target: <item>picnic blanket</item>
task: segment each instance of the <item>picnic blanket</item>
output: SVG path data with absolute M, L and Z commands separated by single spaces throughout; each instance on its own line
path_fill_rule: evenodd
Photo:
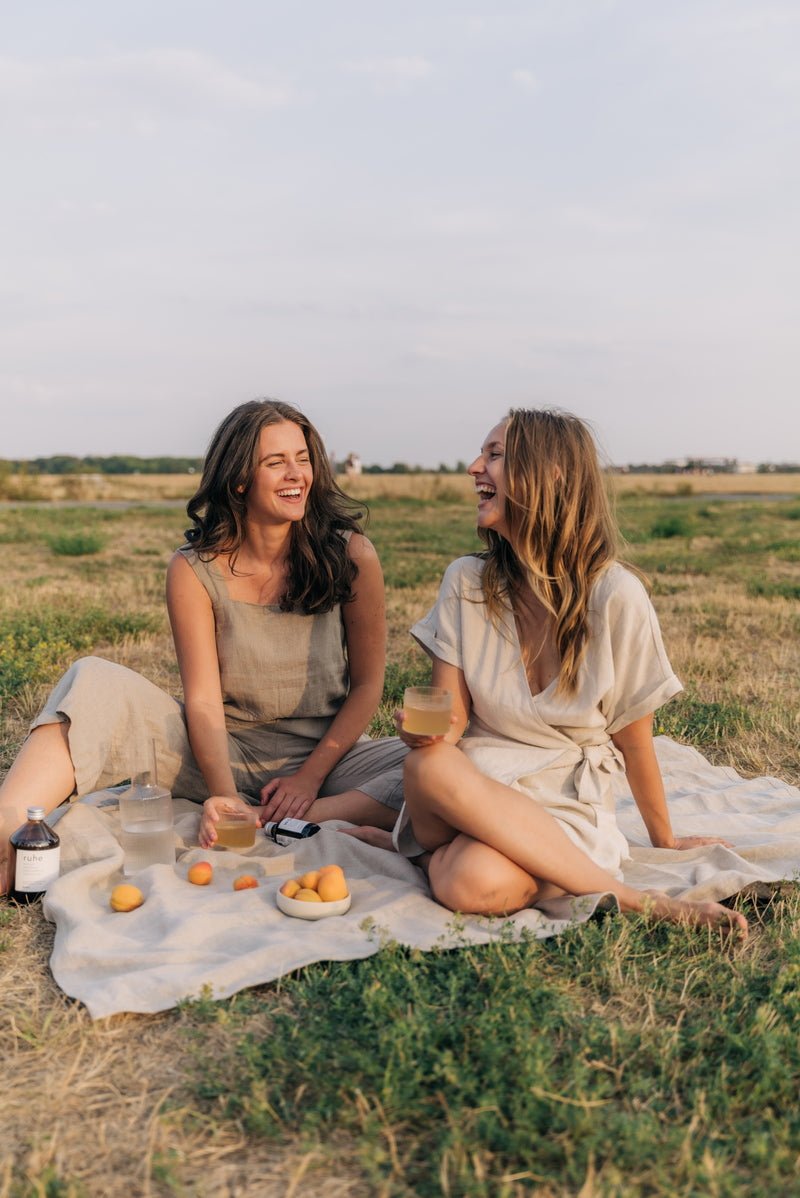
M 57 925 L 50 967 L 61 990 L 85 1004 L 94 1019 L 123 1012 L 155 1013 L 205 992 L 222 999 L 243 988 L 267 982 L 315 961 L 362 959 L 378 951 L 386 938 L 425 950 L 486 942 L 501 935 L 550 937 L 593 914 L 604 895 L 562 898 L 504 919 L 457 916 L 432 901 L 424 874 L 406 859 L 343 835 L 334 822 L 286 853 L 259 835 L 255 848 L 242 854 L 227 850 L 205 851 L 196 846 L 201 808 L 184 800 L 174 801 L 178 854 L 176 866 L 153 866 L 135 877 L 146 903 L 129 914 L 110 911 L 109 892 L 123 879 L 118 814 L 114 793 L 100 792 L 70 806 L 57 825 L 62 844 L 62 874 L 45 897 L 44 914 Z M 619 779 L 618 819 L 632 849 L 623 874 L 630 884 L 692 898 L 721 900 L 752 886 L 800 879 L 800 790 L 774 778 L 742 779 L 731 769 L 711 766 L 696 750 L 659 737 L 656 742 L 676 835 L 722 835 L 737 847 L 714 846 L 683 852 L 652 849 L 623 777 Z M 275 893 L 285 879 L 334 861 L 344 866 L 353 900 L 348 914 L 312 922 L 286 917 L 276 908 Z M 211 886 L 196 887 L 185 880 L 189 865 L 199 859 L 212 859 L 215 869 Z M 259 878 L 259 888 L 233 892 L 232 879 L 243 872 Z

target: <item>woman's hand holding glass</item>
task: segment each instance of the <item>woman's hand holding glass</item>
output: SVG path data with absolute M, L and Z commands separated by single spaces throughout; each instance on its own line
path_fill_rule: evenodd
M 457 719 L 452 710 L 452 693 L 443 687 L 409 687 L 405 690 L 403 708 L 395 712 L 394 719 L 398 735 L 403 742 L 413 749 L 426 747 L 445 739 Z
M 198 840 L 201 847 L 207 849 L 213 848 L 217 842 L 216 824 L 226 815 L 235 814 L 253 814 L 253 807 L 237 796 L 221 796 L 217 795 L 211 797 L 204 802 Z

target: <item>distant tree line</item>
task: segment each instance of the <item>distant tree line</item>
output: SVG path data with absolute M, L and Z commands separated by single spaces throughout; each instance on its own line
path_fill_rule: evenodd
M 642 463 L 633 464 L 623 467 L 611 467 L 612 472 L 622 472 L 632 474 L 662 474 L 666 475 L 683 474 L 728 474 L 753 472 L 758 473 L 800 473 L 800 462 L 764 463 L 741 470 L 737 459 L 688 459 L 682 462 Z
M 144 458 L 132 455 L 87 456 L 54 455 L 24 460 L 0 459 L 0 478 L 11 474 L 34 475 L 38 474 L 67 475 L 101 474 L 114 475 L 200 473 L 204 460 L 199 457 L 177 457 L 165 456 Z M 736 459 L 713 461 L 698 459 L 682 463 L 638 464 L 612 468 L 629 473 L 659 473 L 666 474 L 716 472 L 724 473 L 737 471 Z M 403 475 L 435 473 L 445 475 L 465 473 L 467 467 L 464 461 L 459 460 L 453 467 L 441 462 L 435 469 L 398 461 L 387 467 L 376 464 L 362 466 L 362 473 Z M 757 464 L 757 473 L 800 473 L 800 463 L 795 462 Z M 344 465 L 340 462 L 336 472 L 343 473 Z
M 388 467 L 375 464 L 363 466 L 362 473 L 367 474 L 429 474 L 434 473 L 447 475 L 466 473 L 466 463 L 458 461 L 454 468 L 441 462 L 436 469 L 417 465 L 412 465 L 402 462 L 395 462 L 392 466 Z
M 54 455 L 46 457 L 0 463 L 0 470 L 5 466 L 5 473 L 24 474 L 78 475 L 93 474 L 123 475 L 142 474 L 179 474 L 200 472 L 204 459 L 195 457 L 151 457 L 145 458 L 129 455 L 93 456 L 80 457 L 67 455 Z

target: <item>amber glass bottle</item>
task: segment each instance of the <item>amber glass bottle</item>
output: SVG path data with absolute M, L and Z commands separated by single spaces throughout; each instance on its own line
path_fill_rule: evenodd
M 60 868 L 60 842 L 58 837 L 45 821 L 45 810 L 40 807 L 29 807 L 27 811 L 27 821 L 10 836 L 10 842 L 16 851 L 14 884 L 11 890 L 11 898 L 20 903 L 30 903 L 41 897 L 53 881 L 58 877 Z

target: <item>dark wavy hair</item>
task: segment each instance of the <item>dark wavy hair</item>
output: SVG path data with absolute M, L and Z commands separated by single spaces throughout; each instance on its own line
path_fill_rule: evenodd
M 292 422 L 302 430 L 308 449 L 313 478 L 303 518 L 291 525 L 287 588 L 280 602 L 281 609 L 313 614 L 329 612 L 335 605 L 352 601 L 357 568 L 347 553 L 347 541 L 340 533 L 361 531 L 365 508 L 343 493 L 335 482 L 321 437 L 308 419 L 293 405 L 270 399 L 248 401 L 235 408 L 222 422 L 210 440 L 199 487 L 186 506 L 193 526 L 185 532 L 187 541 L 204 562 L 222 554 L 229 555 L 232 571 L 245 537 L 246 499 L 257 470 L 261 429 L 275 423 Z

